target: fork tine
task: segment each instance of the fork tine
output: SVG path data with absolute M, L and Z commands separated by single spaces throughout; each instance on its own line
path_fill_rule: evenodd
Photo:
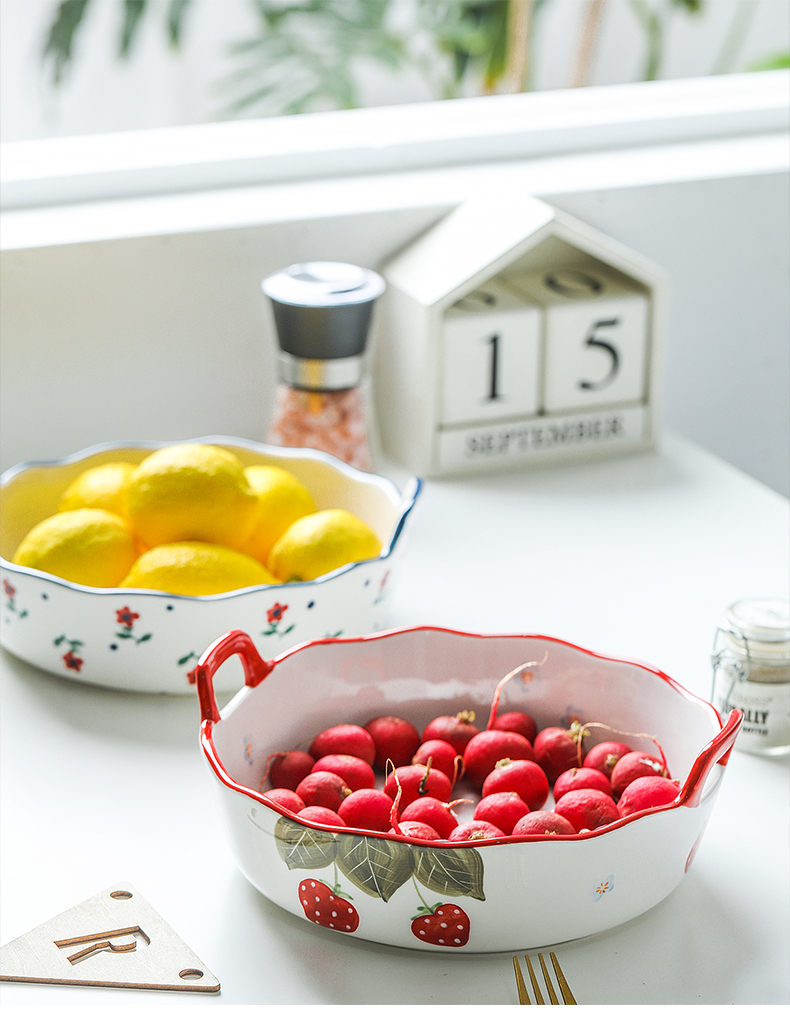
M 552 950 L 550 955 L 561 991 L 566 1005 L 578 1005 L 573 995 L 561 969 L 556 956 Z
M 520 1005 L 531 1005 L 528 993 L 520 967 L 517 956 L 513 956 L 513 960 Z
M 552 984 L 547 967 L 542 954 L 539 954 L 539 960 L 549 997 L 550 1003 L 553 1005 L 559 1005 L 559 1002 Z
M 529 956 L 525 954 L 525 958 L 535 998 L 537 1004 L 541 1005 L 545 1005 L 545 1000 L 544 1000 L 536 977 Z

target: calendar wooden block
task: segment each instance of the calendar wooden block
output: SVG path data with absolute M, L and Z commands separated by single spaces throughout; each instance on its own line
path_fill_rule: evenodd
M 441 426 L 450 426 L 468 422 L 487 422 L 508 417 L 530 415 L 538 412 L 539 366 L 543 319 L 541 311 L 497 280 L 492 280 L 461 299 L 445 312 L 442 329 L 440 381 L 441 381 Z
M 642 401 L 645 395 L 648 334 L 648 298 L 633 283 L 609 270 L 578 267 L 541 273 L 510 280 L 511 287 L 526 300 L 543 308 L 545 348 L 543 407 L 547 414 L 592 407 L 610 406 L 614 403 Z
M 664 312 L 664 274 L 651 262 L 594 229 L 532 197 L 503 190 L 496 195 L 463 203 L 381 269 L 388 285 L 380 306 L 379 340 L 375 348 L 374 395 L 381 439 L 386 454 L 412 471 L 427 476 L 444 476 L 609 456 L 647 449 L 655 444 L 658 431 L 658 383 Z

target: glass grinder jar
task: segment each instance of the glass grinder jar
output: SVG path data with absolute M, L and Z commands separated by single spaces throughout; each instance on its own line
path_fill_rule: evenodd
M 262 281 L 262 289 L 271 301 L 279 343 L 278 360 L 279 381 L 266 442 L 280 446 L 313 448 L 330 453 L 361 470 L 372 470 L 367 410 L 362 388 L 365 350 L 374 300 L 384 291 L 385 283 L 379 274 L 350 264 L 331 262 L 298 263 L 272 274 Z
M 721 626 L 716 631 L 712 661 L 714 672 L 711 702 L 724 717 L 734 708 L 744 711 L 743 724 L 736 743 L 738 749 L 758 754 L 777 755 L 790 752 L 790 603 L 782 599 L 757 599 L 736 601 L 727 611 Z

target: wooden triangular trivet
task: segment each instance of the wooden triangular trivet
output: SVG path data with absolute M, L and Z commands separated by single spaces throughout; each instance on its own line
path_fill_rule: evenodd
M 102 892 L 0 947 L 0 981 L 217 993 L 221 987 L 218 980 L 153 908 L 129 885 L 125 883 Z

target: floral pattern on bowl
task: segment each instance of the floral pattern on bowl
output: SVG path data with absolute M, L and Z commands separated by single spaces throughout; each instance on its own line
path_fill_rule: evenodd
M 389 479 L 352 468 L 329 455 L 311 450 L 284 449 L 234 438 L 206 437 L 191 440 L 230 448 L 247 466 L 264 461 L 290 469 L 311 488 L 320 507 L 346 506 L 372 525 L 384 542 L 379 558 L 349 565 L 314 581 L 255 587 L 210 597 L 188 597 L 152 591 L 84 587 L 38 571 L 16 565 L 9 560 L 23 536 L 37 522 L 55 512 L 61 492 L 82 470 L 105 461 L 139 461 L 162 443 L 103 444 L 61 460 L 22 464 L 4 473 L 0 481 L 3 502 L 0 523 L 0 571 L 2 611 L 0 641 L 10 652 L 46 671 L 94 685 L 143 692 L 174 694 L 194 692 L 195 670 L 201 652 L 219 635 L 237 627 L 252 635 L 269 658 L 295 644 L 327 636 L 355 635 L 386 628 L 387 598 L 422 481 L 413 478 L 401 493 Z M 218 681 L 219 689 L 236 690 L 240 682 L 230 673 Z

